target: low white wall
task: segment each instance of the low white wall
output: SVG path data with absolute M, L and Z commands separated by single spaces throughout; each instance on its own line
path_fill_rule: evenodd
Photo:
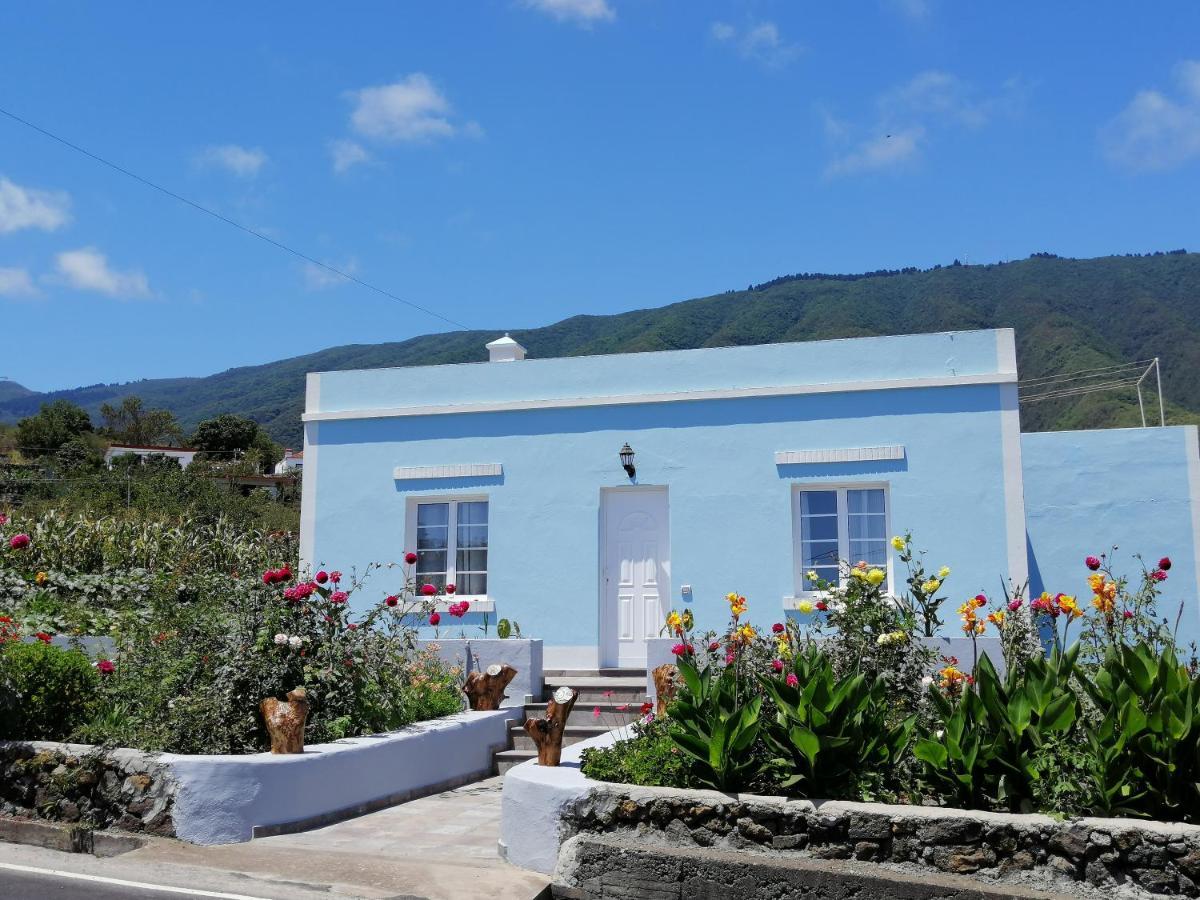
M 500 849 L 501 855 L 514 865 L 551 875 L 556 867 L 560 845 L 569 836 L 561 833 L 561 807 L 585 796 L 596 783 L 586 778 L 580 770 L 580 758 L 583 748 L 609 746 L 617 740 L 618 729 L 607 733 L 564 748 L 559 767 L 539 766 L 535 759 L 519 764 L 506 773 L 503 786 Z
M 475 670 L 484 671 L 493 664 L 501 665 L 508 664 L 517 670 L 517 675 L 506 689 L 506 697 L 501 708 L 524 707 L 528 695 L 533 703 L 541 701 L 544 688 L 543 663 L 543 644 L 541 640 L 520 638 L 498 639 L 499 638 L 424 640 L 418 643 L 424 648 L 436 647 L 439 657 L 446 662 L 463 666 L 465 674 Z
M 463 712 L 446 718 L 417 723 L 397 732 L 355 738 L 306 747 L 302 754 L 200 755 L 163 754 L 161 761 L 169 765 L 177 785 L 173 815 L 177 837 L 200 845 L 249 841 L 256 833 L 291 830 L 285 826 L 314 825 L 403 801 L 437 786 L 460 784 L 492 772 L 493 751 L 506 745 L 509 722 L 524 716 L 519 708 L 487 712 Z

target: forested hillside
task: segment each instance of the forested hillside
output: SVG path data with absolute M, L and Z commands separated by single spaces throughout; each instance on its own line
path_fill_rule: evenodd
M 849 275 L 788 275 L 765 284 L 656 308 L 608 316 L 576 316 L 539 329 L 509 330 L 535 357 L 584 355 L 1008 326 L 1016 328 L 1022 379 L 1161 356 L 1169 423 L 1200 422 L 1200 254 L 1177 252 L 1077 260 L 1041 254 L 1016 262 Z M 238 368 L 203 378 L 157 379 L 119 385 L 99 385 L 45 394 L 26 392 L 13 382 L 0 382 L 0 421 L 11 421 L 34 412 L 43 401 L 64 397 L 94 412 L 104 403 L 137 393 L 148 406 L 172 409 L 185 429 L 225 411 L 253 417 L 284 445 L 298 446 L 306 371 L 461 362 L 486 359 L 485 343 L 507 327 L 499 321 L 493 329 L 428 335 L 396 343 L 343 346 L 259 366 Z M 1128 388 L 1022 406 L 1023 425 L 1028 431 L 1137 424 L 1136 395 Z

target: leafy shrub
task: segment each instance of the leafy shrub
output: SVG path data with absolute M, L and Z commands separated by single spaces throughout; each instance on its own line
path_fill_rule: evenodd
M 69 735 L 74 728 L 86 721 L 96 704 L 97 674 L 87 656 L 79 651 L 61 648 L 40 642 L 30 643 L 9 641 L 0 646 L 0 681 L 11 693 L 11 702 L 0 705 L 0 738 L 28 740 L 60 740 Z
M 778 711 L 774 720 L 766 725 L 767 744 L 782 757 L 777 761 L 789 774 L 781 786 L 807 798 L 820 798 L 853 796 L 855 784 L 865 774 L 884 771 L 896 765 L 907 751 L 916 715 L 896 723 L 893 705 L 888 698 L 882 678 L 855 673 L 838 678 L 827 654 L 811 645 L 805 651 L 795 654 L 787 675 L 760 676 Z
M 718 671 L 708 664 L 700 671 L 689 660 L 681 658 L 677 664 L 683 685 L 668 710 L 677 727 L 670 732 L 671 739 L 697 762 L 693 770 L 701 783 L 719 790 L 735 790 L 745 787 L 762 772 L 762 762 L 750 752 L 759 735 L 762 700 L 740 686 L 736 665 L 729 665 Z
M 581 755 L 583 775 L 598 780 L 645 786 L 676 787 L 683 788 L 694 783 L 692 758 L 681 750 L 671 733 L 676 726 L 669 717 L 650 717 L 648 721 L 633 725 L 633 736 L 608 747 L 585 749 Z

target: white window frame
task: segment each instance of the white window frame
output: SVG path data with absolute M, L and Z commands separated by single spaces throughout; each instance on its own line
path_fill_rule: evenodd
M 793 595 L 784 599 L 784 608 L 794 608 L 797 600 L 816 596 L 821 592 L 802 588 L 805 582 L 801 539 L 802 531 L 800 500 L 801 493 L 807 491 L 836 491 L 838 508 L 838 553 L 839 561 L 849 560 L 848 507 L 846 492 L 850 490 L 882 489 L 884 499 L 884 522 L 887 560 L 886 569 L 889 593 L 895 593 L 894 561 L 890 542 L 891 524 L 890 484 L 886 482 L 809 482 L 793 485 L 791 499 L 792 521 Z M 845 577 L 839 572 L 840 586 L 845 587 Z
M 486 494 L 438 494 L 407 498 L 406 509 L 405 542 L 402 552 L 417 551 L 417 516 L 418 506 L 423 504 L 448 503 L 454 506 L 448 522 L 446 583 L 457 583 L 456 557 L 457 553 L 457 504 L 467 502 L 488 502 L 488 588 L 490 593 L 492 576 L 491 533 L 492 513 L 490 496 Z M 462 600 L 469 601 L 471 612 L 494 612 L 495 607 L 494 598 L 490 595 L 456 594 L 439 601 L 438 608 L 443 611 L 450 603 Z

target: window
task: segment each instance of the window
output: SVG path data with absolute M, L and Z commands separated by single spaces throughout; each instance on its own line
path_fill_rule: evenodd
M 839 561 L 846 560 L 852 565 L 861 560 L 888 573 L 885 590 L 891 582 L 888 548 L 887 492 L 884 486 L 827 487 L 795 490 L 793 504 L 797 592 L 801 593 L 815 590 L 815 584 L 806 576 L 810 570 L 825 580 L 836 584 L 842 582 Z
M 415 527 L 417 560 L 416 573 L 418 584 L 431 583 L 440 589 L 449 583 L 456 585 L 458 595 L 468 597 L 483 597 L 487 596 L 488 503 L 486 499 L 419 501 L 410 507 L 410 535 Z

